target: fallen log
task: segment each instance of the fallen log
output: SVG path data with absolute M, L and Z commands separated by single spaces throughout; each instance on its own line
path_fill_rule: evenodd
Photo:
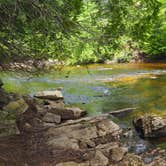
M 117 117 L 122 117 L 126 116 L 133 111 L 137 109 L 137 107 L 132 107 L 134 108 L 126 108 L 114 111 L 110 112 L 109 113 L 109 114 L 114 116 Z

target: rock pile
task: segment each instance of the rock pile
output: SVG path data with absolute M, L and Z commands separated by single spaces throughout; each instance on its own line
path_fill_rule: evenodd
M 28 156 L 31 156 L 34 160 L 29 160 L 27 164 L 34 165 L 40 165 L 40 162 L 44 162 L 51 166 L 55 165 L 59 166 L 68 165 L 66 166 L 74 165 L 101 166 L 105 166 L 113 164 L 115 165 L 123 160 L 125 160 L 127 156 L 128 148 L 122 147 L 119 141 L 122 131 L 120 127 L 112 121 L 108 119 L 107 115 L 96 117 L 83 117 L 87 112 L 78 108 L 69 108 L 64 106 L 60 107 L 59 103 L 63 104 L 63 98 L 60 92 L 56 93 L 50 92 L 52 93 L 46 93 L 39 93 L 43 95 L 34 95 L 38 98 L 42 98 L 42 100 L 36 102 L 33 98 L 27 98 L 25 99 L 28 105 L 27 110 L 17 119 L 17 123 L 20 133 L 28 138 L 25 141 L 25 145 L 28 145 L 33 151 L 28 152 Z M 40 161 L 35 160 L 36 157 L 34 154 L 40 154 L 43 158 L 40 157 Z M 56 95 L 60 93 L 61 99 Z
M 62 94 L 58 89 L 52 92 L 48 91 L 37 93 L 34 98 L 28 97 L 24 97 L 18 100 L 12 101 L 3 107 L 4 110 L 11 109 L 11 105 L 15 105 L 16 109 L 20 108 L 21 105 L 22 111 L 17 114 L 17 126 L 20 132 L 15 139 L 15 143 L 13 139 L 0 140 L 0 164 L 10 166 L 18 165 L 23 166 L 96 166 L 145 166 L 144 160 L 141 157 L 128 152 L 128 148 L 123 146 L 121 142 L 122 129 L 115 123 L 108 118 L 108 115 L 103 115 L 95 117 L 85 117 L 87 111 L 76 108 L 65 107 Z M 164 163 L 165 159 L 160 157 L 160 160 L 156 160 L 147 166 L 152 166 L 159 162 Z M 136 126 L 141 126 L 140 123 L 144 125 L 144 121 L 139 119 L 134 121 Z M 159 123 L 152 129 L 160 130 L 163 124 L 163 120 L 161 126 Z M 154 118 L 155 122 L 156 125 L 156 118 Z M 146 132 L 146 134 L 150 132 Z M 160 163 L 156 165 L 160 165 Z M 144 131 L 140 130 L 145 133 Z
M 166 136 L 166 118 L 157 116 L 155 115 L 145 115 L 143 116 L 142 116 L 135 118 L 133 122 L 136 129 L 140 134 L 143 137 L 149 138 L 162 137 Z

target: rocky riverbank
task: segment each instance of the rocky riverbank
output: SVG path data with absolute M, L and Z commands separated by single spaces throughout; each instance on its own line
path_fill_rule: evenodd
M 8 132 L 8 130 L 1 130 L 0 147 L 0 165 L 15 166 L 141 166 L 145 165 L 150 166 L 165 166 L 166 160 L 166 151 L 157 148 L 153 148 L 141 153 L 137 154 L 132 153 L 127 145 L 127 141 L 131 138 L 134 133 L 131 129 L 125 130 L 109 118 L 109 114 L 93 117 L 86 117 L 86 110 L 81 110 L 80 108 L 66 107 L 63 100 L 63 96 L 60 90 L 39 92 L 34 97 L 24 96 L 20 96 L 13 94 L 6 93 L 2 88 L 3 83 L 0 82 L 0 108 L 2 115 L 2 124 L 8 124 L 7 129 L 11 129 L 11 126 L 14 126 L 12 132 Z M 142 126 L 138 124 L 139 120 L 135 120 L 134 123 L 137 129 Z M 157 125 L 161 130 L 161 125 L 157 123 Z M 10 117 L 11 112 L 14 117 Z M 17 120 L 15 122 L 11 119 Z M 156 123 L 149 123 L 155 125 Z M 142 121 L 141 124 L 145 124 Z M 154 128 L 158 130 L 159 128 Z

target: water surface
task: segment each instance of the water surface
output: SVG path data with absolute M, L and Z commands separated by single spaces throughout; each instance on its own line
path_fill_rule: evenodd
M 67 67 L 57 71 L 57 70 L 37 75 L 32 75 L 25 73 L 12 72 L 8 72 L 0 73 L 0 77 L 4 82 L 4 87 L 7 91 L 14 92 L 22 94 L 28 94 L 32 95 L 36 92 L 42 90 L 55 89 L 58 87 L 63 87 L 63 91 L 65 98 L 66 104 L 77 105 L 82 108 L 86 109 L 90 115 L 94 115 L 112 111 L 123 108 L 130 107 L 139 107 L 134 113 L 131 113 L 131 116 L 137 114 L 147 113 L 151 112 L 163 115 L 166 114 L 166 64 L 129 64 L 107 65 L 97 65 L 71 67 Z M 130 116 L 123 119 L 129 120 Z

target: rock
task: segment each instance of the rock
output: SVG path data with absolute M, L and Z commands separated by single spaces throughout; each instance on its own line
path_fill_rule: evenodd
M 146 166 L 166 166 L 166 159 L 160 158 L 160 157 L 156 159 L 151 163 Z
M 13 135 L 18 134 L 20 133 L 15 122 L 15 120 L 8 120 L 2 121 L 2 120 L 1 118 L 0 129 L 0 137 L 4 137 Z
M 72 108 L 57 106 L 56 104 L 61 100 L 45 99 L 49 102 L 47 104 L 43 104 L 43 100 L 39 99 L 41 102 L 37 102 L 32 97 L 25 97 L 18 100 L 11 101 L 3 108 L 7 110 L 16 110 L 21 109 L 18 112 L 17 125 L 20 132 L 18 135 L 13 136 L 9 139 L 5 138 L 0 140 L 0 164 L 1 160 L 5 160 L 5 165 L 36 165 L 40 166 L 44 165 L 53 166 L 109 166 L 144 166 L 143 161 L 139 156 L 129 153 L 127 148 L 123 147 L 119 136 L 122 135 L 122 131 L 120 127 L 108 118 L 110 114 L 106 114 L 95 117 L 87 117 L 81 118 L 86 112 L 78 108 Z M 158 123 L 160 118 L 154 118 L 151 124 L 154 126 L 153 129 L 160 130 L 164 123 Z M 159 162 L 164 163 L 165 151 L 161 151 L 159 157 L 162 156 L 162 160 L 155 158 L 155 165 L 159 165 Z M 130 138 L 128 133 L 126 137 Z M 141 156 L 145 158 L 147 156 Z M 157 126 L 153 125 L 157 124 Z
M 96 149 L 100 150 L 106 157 L 110 159 L 110 153 L 111 149 L 118 148 L 119 148 L 120 144 L 119 146 L 119 142 L 112 142 L 110 143 L 111 142 L 104 144 L 98 144 L 100 145 L 96 146 Z
M 126 109 L 122 109 L 115 111 L 109 113 L 112 115 L 118 117 L 122 117 L 126 116 L 131 112 L 136 109 L 138 108 L 124 108 Z
M 61 121 L 61 116 L 47 112 L 43 119 L 44 122 L 53 123 L 57 123 L 58 125 Z
M 80 139 L 79 146 L 81 149 L 91 148 L 94 148 L 96 146 L 94 142 L 90 140 L 85 140 L 81 141 Z
M 77 118 L 83 117 L 86 113 L 86 111 L 84 110 L 79 109 L 81 108 L 75 108 L 63 107 L 65 108 L 61 107 L 56 107 L 50 106 L 52 107 L 48 107 L 48 111 L 57 115 L 60 115 L 62 120 L 79 119 Z
M 80 163 L 72 162 L 65 162 L 61 163 L 55 165 L 57 166 L 90 166 L 89 163 L 89 162 Z
M 57 90 L 51 90 L 53 91 L 49 90 L 51 91 L 45 91 L 39 92 L 34 95 L 35 97 L 43 99 L 47 99 L 56 100 L 63 99 L 63 96 L 61 91 Z
M 12 114 L 16 116 L 20 115 L 25 112 L 28 108 L 28 106 L 24 99 L 22 98 L 21 98 L 18 100 L 9 102 L 3 109 L 5 111 L 9 113 L 10 114 Z
M 104 155 L 102 152 L 97 150 L 95 154 L 95 157 L 90 161 L 90 165 L 93 166 L 107 166 L 109 162 L 108 158 L 105 156 Z
M 123 147 L 115 147 L 117 148 L 112 148 L 110 151 L 110 157 L 112 161 L 117 162 L 121 161 L 126 153 L 128 152 L 128 149 Z
M 116 164 L 109 165 L 112 166 L 144 166 L 144 164 L 141 158 L 141 157 L 138 156 L 133 154 L 129 154 L 125 155 L 123 160 Z
M 136 129 L 142 137 L 150 138 L 161 137 L 166 136 L 166 118 L 158 117 L 160 116 L 150 115 L 144 115 L 146 116 L 141 116 L 137 118 L 135 118 L 133 122 Z

